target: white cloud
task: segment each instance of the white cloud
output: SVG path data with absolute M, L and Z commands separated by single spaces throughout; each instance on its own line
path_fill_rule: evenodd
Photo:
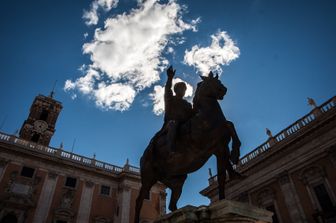
M 77 96 L 76 94 L 72 94 L 71 97 L 72 100 L 74 100 L 78 97 Z
M 77 79 L 76 81 L 67 80 L 65 83 L 64 90 L 67 91 L 73 90 L 77 88 L 81 93 L 86 94 L 91 94 L 95 89 L 95 81 L 100 79 L 100 77 L 99 73 L 95 70 L 91 68 L 89 68 L 86 70 L 85 71 L 86 68 L 82 66 L 83 67 L 79 68 L 86 72 L 86 75 Z
M 89 11 L 84 11 L 83 15 L 83 19 L 86 19 L 85 24 L 89 26 L 91 25 L 95 25 L 97 24 L 99 19 L 97 11 L 97 9 L 93 9 L 93 8 Z
M 153 110 L 154 114 L 159 115 L 163 114 L 164 112 L 164 86 L 156 85 L 154 88 L 153 92 L 150 95 L 151 100 L 152 98 L 153 104 Z M 173 87 L 175 83 L 181 82 L 185 82 L 187 86 L 187 91 L 186 89 L 185 97 L 190 100 L 193 94 L 193 87 L 185 81 L 179 78 L 174 78 L 173 81 Z
M 119 0 L 94 0 L 91 5 L 91 7 L 89 11 L 87 11 L 85 10 L 83 14 L 83 18 L 85 21 L 86 25 L 90 26 L 91 25 L 97 25 L 99 18 L 98 11 L 100 7 L 106 11 L 110 11 L 113 8 L 117 7 Z
M 184 61 L 187 65 L 194 66 L 201 74 L 206 75 L 211 71 L 215 71 L 220 74 L 222 73 L 221 65 L 228 65 L 234 60 L 238 58 L 240 54 L 240 50 L 235 44 L 234 42 L 227 33 L 223 31 L 220 31 L 215 34 L 211 35 L 212 41 L 211 45 L 207 47 L 201 47 L 197 45 L 193 46 L 190 51 L 186 50 L 185 52 Z
M 64 87 L 65 92 L 66 91 L 69 91 L 75 89 L 76 85 L 75 83 L 69 80 L 66 80 Z
M 169 41 L 168 36 L 172 34 L 180 33 L 188 29 L 193 29 L 192 25 L 183 22 L 179 14 L 180 10 L 180 6 L 172 0 L 166 5 L 160 4 L 153 0 L 149 0 L 144 2 L 139 9 L 134 10 L 129 14 L 121 14 L 114 18 L 110 18 L 106 20 L 104 30 L 96 29 L 94 40 L 89 43 L 83 45 L 83 52 L 90 55 L 94 67 L 105 73 L 113 80 L 117 81 L 122 79 L 126 79 L 139 90 L 150 86 L 154 83 L 159 80 L 159 72 L 169 63 L 161 57 L 161 53 Z
M 153 110 L 154 114 L 159 115 L 163 113 L 164 111 L 164 87 L 160 86 L 161 85 L 157 85 L 155 86 L 153 91 L 150 95 L 151 98 L 153 102 Z
M 97 90 L 95 90 L 96 104 L 100 107 L 107 110 L 111 109 L 115 110 L 124 111 L 128 109 L 132 103 L 135 97 L 136 93 L 133 87 L 129 85 L 125 84 L 115 83 L 108 85 L 104 83 L 100 83 Z
M 173 48 L 172 47 L 168 47 L 167 49 L 167 53 L 173 54 L 175 52 Z
M 93 99 L 99 107 L 106 109 L 121 110 L 125 110 L 130 107 L 137 93 L 146 88 L 151 86 L 160 79 L 159 75 L 165 68 L 169 62 L 162 56 L 168 43 L 175 40 L 174 34 L 180 34 L 187 30 L 196 30 L 195 26 L 200 20 L 194 20 L 190 23 L 187 23 L 182 20 L 182 7 L 175 0 L 171 0 L 165 4 L 161 4 L 156 0 L 149 0 L 139 3 L 138 9 L 133 9 L 128 13 L 123 13 L 107 19 L 103 28 L 96 28 L 93 41 L 83 44 L 83 53 L 90 54 L 91 64 L 82 67 L 85 73 L 83 76 L 74 81 L 67 80 L 64 87 L 64 91 L 77 90 Z

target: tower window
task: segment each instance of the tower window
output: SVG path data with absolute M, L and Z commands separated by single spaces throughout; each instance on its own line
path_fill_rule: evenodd
M 66 179 L 65 186 L 75 188 L 76 186 L 77 179 L 72 177 L 67 177 Z
M 40 120 L 47 121 L 48 116 L 49 112 L 45 109 L 43 109 L 40 116 Z
M 36 171 L 32 168 L 24 166 L 21 171 L 21 176 L 32 178 L 34 174 L 34 171 Z
M 110 194 L 110 186 L 102 185 L 101 188 L 101 192 L 100 190 L 101 195 L 105 195 L 109 196 Z
M 34 142 L 38 143 L 36 142 L 38 142 L 40 138 L 40 134 L 34 133 L 32 137 L 31 136 L 31 141 Z

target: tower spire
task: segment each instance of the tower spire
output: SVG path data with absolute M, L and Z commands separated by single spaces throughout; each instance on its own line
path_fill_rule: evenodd
M 55 80 L 52 90 L 50 93 L 49 97 L 52 98 L 53 98 L 53 97 L 55 93 L 55 89 L 57 82 L 57 80 Z

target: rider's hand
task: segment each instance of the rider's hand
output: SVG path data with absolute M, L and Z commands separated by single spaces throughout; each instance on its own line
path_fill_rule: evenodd
M 172 78 L 171 79 L 175 76 L 176 69 L 175 71 L 171 65 L 167 70 L 167 74 L 168 78 Z

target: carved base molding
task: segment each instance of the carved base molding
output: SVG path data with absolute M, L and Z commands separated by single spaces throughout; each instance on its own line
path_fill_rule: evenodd
M 227 200 L 223 200 L 213 204 L 209 206 L 205 206 L 195 207 L 189 205 L 161 217 L 153 223 L 186 223 L 184 222 L 193 223 L 246 223 L 271 223 L 273 213 L 263 209 L 243 203 L 234 201 Z

